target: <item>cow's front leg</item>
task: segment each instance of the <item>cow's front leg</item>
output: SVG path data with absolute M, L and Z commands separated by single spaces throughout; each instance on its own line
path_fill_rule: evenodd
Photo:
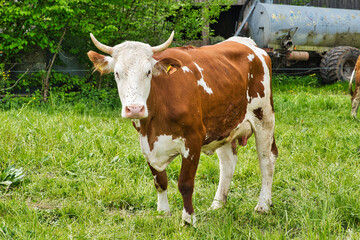
M 159 172 L 156 170 L 148 163 L 149 166 L 154 178 L 154 183 L 157 190 L 158 195 L 157 210 L 157 211 L 164 212 L 168 214 L 170 214 L 170 210 L 168 201 L 167 192 L 168 181 L 166 171 Z
M 194 213 L 194 210 L 192 202 L 192 196 L 194 188 L 194 181 L 200 155 L 200 147 L 196 153 L 191 153 L 187 156 L 183 156 L 182 161 L 181 171 L 179 176 L 178 187 L 183 199 L 184 209 L 183 207 L 182 219 L 184 223 L 189 224 L 195 226 L 196 220 Z

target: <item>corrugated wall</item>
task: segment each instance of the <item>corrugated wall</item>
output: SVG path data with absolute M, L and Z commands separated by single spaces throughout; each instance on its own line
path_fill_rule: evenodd
M 351 9 L 360 10 L 360 0 L 311 0 L 310 3 L 311 6 L 325 7 L 334 8 L 340 8 Z M 291 0 L 274 0 L 274 3 L 279 4 L 291 4 L 294 2 L 299 2 L 301 1 Z

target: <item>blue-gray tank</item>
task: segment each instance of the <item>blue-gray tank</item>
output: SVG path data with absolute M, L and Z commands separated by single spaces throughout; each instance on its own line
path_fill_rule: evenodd
M 248 20 L 248 26 L 250 37 L 253 38 L 259 47 L 278 49 L 284 48 L 283 44 L 286 38 L 291 39 L 292 46 L 287 46 L 297 50 L 304 51 L 314 51 L 319 52 L 326 51 L 336 46 L 350 46 L 360 48 L 360 10 L 355 10 L 299 6 L 260 3 L 259 1 Z

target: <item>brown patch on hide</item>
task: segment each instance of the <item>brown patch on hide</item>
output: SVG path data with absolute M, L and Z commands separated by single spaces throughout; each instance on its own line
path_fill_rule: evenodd
M 263 113 L 262 108 L 258 108 L 254 110 L 253 111 L 253 112 L 258 119 L 261 120 L 262 120 L 263 116 Z
M 251 102 L 253 98 L 258 98 L 258 97 L 262 98 L 265 97 L 264 76 L 265 75 L 264 68 L 260 59 L 255 55 L 255 57 L 252 64 L 249 69 L 249 73 L 251 77 L 248 80 L 248 89 L 249 103 Z M 265 60 L 266 64 L 266 65 L 269 69 L 269 72 L 270 82 L 272 77 L 271 66 L 271 61 L 270 57 L 266 56 L 263 56 Z M 272 97 L 272 90 L 270 99 L 271 103 L 271 106 L 273 106 Z M 271 89 L 271 85 L 270 83 L 270 87 Z
M 271 148 L 271 152 L 276 156 L 278 156 L 278 150 L 275 142 L 275 138 L 273 137 L 272 147 Z

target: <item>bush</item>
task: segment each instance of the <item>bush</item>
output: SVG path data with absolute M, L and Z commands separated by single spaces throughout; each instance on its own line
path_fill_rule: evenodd
M 66 103 L 75 105 L 80 103 L 85 104 L 86 107 L 102 107 L 106 106 L 111 108 L 120 107 L 120 101 L 118 96 L 115 82 L 110 75 L 104 79 L 105 84 L 105 88 L 98 88 L 92 77 L 82 77 L 55 72 L 53 72 L 51 76 L 49 101 L 52 107 L 58 104 Z M 11 109 L 18 109 L 25 105 L 30 105 L 34 106 L 47 105 L 43 102 L 43 98 L 41 92 L 41 79 L 43 76 L 44 72 L 37 72 L 39 73 L 30 74 L 26 76 L 12 89 L 6 92 L 6 93 L 0 101 L 0 109 L 6 110 Z

